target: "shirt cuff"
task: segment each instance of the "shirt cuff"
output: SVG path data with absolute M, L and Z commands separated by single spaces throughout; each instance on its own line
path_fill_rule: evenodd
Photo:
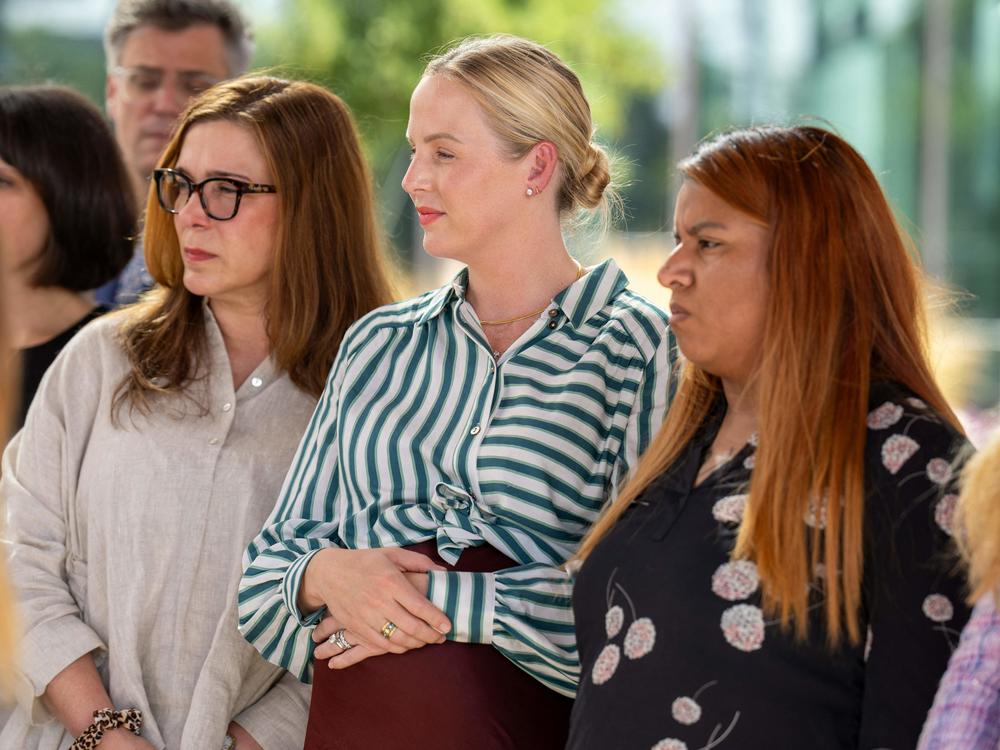
M 321 550 L 317 549 L 309 552 L 296 559 L 287 569 L 282 584 L 282 596 L 287 609 L 302 627 L 310 627 L 316 624 L 322 617 L 325 611 L 324 606 L 305 616 L 298 607 L 298 596 L 306 568 L 313 557 Z
M 491 573 L 453 571 L 429 571 L 428 576 L 428 599 L 446 614 L 452 622 L 452 628 L 446 637 L 452 641 L 485 644 L 492 644 L 496 595 L 495 575 Z
M 19 646 L 19 670 L 22 680 L 26 683 L 19 692 L 19 700 L 29 713 L 32 723 L 41 723 L 51 719 L 51 714 L 40 699 L 54 678 L 78 659 L 96 650 L 106 653 L 106 646 L 96 632 L 75 615 L 66 615 L 57 619 L 38 624 L 25 634 Z

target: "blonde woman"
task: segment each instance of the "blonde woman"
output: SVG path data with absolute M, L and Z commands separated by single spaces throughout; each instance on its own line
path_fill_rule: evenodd
M 668 417 L 631 480 L 582 546 L 573 604 L 583 671 L 568 746 L 576 750 L 618 747 L 674 750 L 689 748 L 852 750 L 913 747 L 958 632 L 968 616 L 950 549 L 953 467 L 965 444 L 958 423 L 931 374 L 924 349 L 919 275 L 876 178 L 857 152 L 831 131 L 801 126 L 742 129 L 708 140 L 678 166 L 684 179 L 675 208 L 675 246 L 658 273 L 660 282 L 671 290 L 670 325 L 686 361 Z
M 155 171 L 146 208 L 145 253 L 158 287 L 139 303 L 87 326 L 69 343 L 44 379 L 24 425 L 4 456 L 2 491 L 8 507 L 10 568 L 25 629 L 20 657 L 21 703 L 0 737 L 0 747 L 28 750 L 84 749 L 99 741 L 101 750 L 214 750 L 235 745 L 240 750 L 300 750 L 307 716 L 308 692 L 249 648 L 236 629 L 235 599 L 242 551 L 265 519 L 349 324 L 390 297 L 379 258 L 370 179 L 350 113 L 337 97 L 316 85 L 250 76 L 212 87 L 189 106 Z
M 975 605 L 970 621 L 962 632 L 961 641 L 943 678 L 921 738 L 919 750 L 996 750 L 1000 745 L 1000 616 L 997 605 L 1000 588 L 1000 431 L 987 447 L 970 461 L 963 475 L 963 488 L 958 504 L 962 546 L 969 569 L 971 594 L 969 598 Z
M 612 260 L 585 270 L 567 252 L 562 225 L 580 210 L 604 207 L 609 179 L 607 156 L 593 141 L 589 107 L 577 76 L 549 50 L 525 39 L 502 37 L 467 41 L 430 62 L 412 97 L 407 132 L 413 158 L 402 183 L 419 213 L 427 253 L 460 261 L 467 266 L 452 283 L 407 302 L 376 310 L 350 330 L 270 521 L 249 549 L 240 595 L 241 631 L 271 660 L 314 684 L 306 748 L 553 748 L 562 746 L 579 671 L 570 610 L 571 580 L 561 568 L 618 484 L 628 474 L 662 417 L 667 396 L 668 348 L 664 313 L 627 289 L 627 280 Z

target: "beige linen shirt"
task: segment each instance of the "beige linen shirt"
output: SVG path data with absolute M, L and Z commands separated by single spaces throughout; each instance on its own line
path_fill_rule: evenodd
M 262 659 L 237 631 L 236 599 L 243 551 L 266 520 L 315 403 L 267 360 L 235 391 L 222 334 L 206 306 L 209 368 L 182 396 L 156 397 L 150 417 L 123 409 L 118 427 L 111 420 L 112 397 L 128 366 L 116 334 L 121 318 L 111 314 L 87 326 L 70 342 L 44 377 L 24 427 L 5 451 L 0 489 L 6 508 L 5 540 L 23 626 L 20 704 L 0 736 L 0 750 L 65 750 L 73 740 L 38 699 L 54 677 L 79 657 L 92 651 L 115 708 L 138 707 L 144 714 L 143 736 L 156 747 L 172 750 L 221 749 L 228 723 L 235 718 L 267 750 L 299 749 L 303 745 L 308 706 L 308 688 Z

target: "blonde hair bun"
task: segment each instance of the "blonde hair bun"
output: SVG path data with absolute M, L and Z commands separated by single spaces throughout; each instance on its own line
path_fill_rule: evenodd
M 574 185 L 567 184 L 567 188 L 576 188 L 570 191 L 577 204 L 588 209 L 594 209 L 601 205 L 604 199 L 604 193 L 611 181 L 610 162 L 607 154 L 603 148 L 595 143 L 591 143 L 581 164 L 581 172 Z
M 609 158 L 606 152 L 592 141 L 594 129 L 590 107 L 578 77 L 558 56 L 542 45 L 516 36 L 500 35 L 483 38 L 470 38 L 429 61 L 424 76 L 446 75 L 466 86 L 480 105 L 487 120 L 511 158 L 521 158 L 540 142 L 547 141 L 556 145 L 562 174 L 558 189 L 557 207 L 562 214 L 572 214 L 580 210 L 596 210 L 606 217 L 610 206 L 617 206 L 618 200 L 612 188 Z

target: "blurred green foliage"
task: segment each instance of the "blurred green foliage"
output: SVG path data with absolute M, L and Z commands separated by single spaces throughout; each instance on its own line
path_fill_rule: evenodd
M 622 132 L 630 99 L 636 95 L 653 92 L 664 85 L 664 66 L 648 43 L 620 25 L 608 0 L 579 0 L 571 7 L 562 0 L 430 0 L 420 2 L 409 0 L 291 0 L 281 26 L 259 30 L 259 63 L 323 83 L 343 97 L 356 115 L 376 170 L 384 175 L 403 148 L 409 98 L 429 57 L 466 36 L 488 33 L 512 33 L 545 44 L 567 61 L 580 76 L 589 98 L 601 140 L 611 142 Z
M 103 108 L 105 70 L 100 40 L 56 34 L 44 29 L 30 28 L 13 33 L 0 31 L 0 84 L 21 84 L 58 83 L 72 86 Z

